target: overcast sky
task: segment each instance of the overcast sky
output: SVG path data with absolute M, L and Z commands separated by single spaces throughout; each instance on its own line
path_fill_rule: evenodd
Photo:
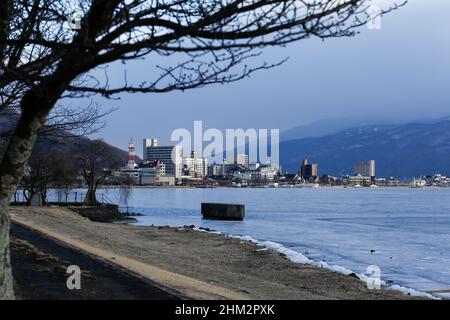
M 179 128 L 192 129 L 194 120 L 203 120 L 205 128 L 277 128 L 283 130 L 325 118 L 362 117 L 415 119 L 420 118 L 441 117 L 450 115 L 450 0 L 410 0 L 406 6 L 383 17 L 381 30 L 360 29 L 362 33 L 354 38 L 331 39 L 324 42 L 313 39 L 292 44 L 285 48 L 272 48 L 265 51 L 264 60 L 275 62 L 285 57 L 290 57 L 285 64 L 275 69 L 254 74 L 251 78 L 224 86 L 216 85 L 182 93 L 122 95 L 121 100 L 96 100 L 104 106 L 119 107 L 117 111 L 107 117 L 108 126 L 95 136 L 102 136 L 108 142 L 125 149 L 130 136 L 137 140 L 137 150 L 140 155 L 142 138 L 155 137 L 168 144 L 172 130 Z M 153 71 L 148 60 L 126 65 L 128 79 L 144 79 Z M 123 65 L 111 66 L 110 77 L 123 77 Z

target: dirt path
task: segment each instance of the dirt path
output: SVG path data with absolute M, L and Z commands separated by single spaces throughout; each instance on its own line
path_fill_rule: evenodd
M 368 290 L 362 282 L 352 277 L 331 272 L 327 270 L 292 263 L 279 253 L 259 250 L 260 248 L 247 242 L 218 235 L 194 231 L 190 228 L 146 227 L 92 222 L 66 209 L 56 208 L 40 208 L 12 207 L 11 212 L 13 221 L 27 226 L 65 243 L 108 261 L 122 266 L 143 277 L 195 299 L 406 299 L 410 297 L 397 292 L 378 290 Z
M 12 229 L 12 263 L 15 282 L 15 291 L 17 299 L 48 300 L 70 299 L 83 300 L 111 300 L 115 299 L 126 300 L 178 300 L 178 297 L 155 284 L 135 276 L 124 270 L 105 263 L 64 245 L 56 242 L 39 233 L 14 223 Z M 80 290 L 69 290 L 66 283 L 70 274 L 67 274 L 67 266 L 76 265 L 81 268 Z

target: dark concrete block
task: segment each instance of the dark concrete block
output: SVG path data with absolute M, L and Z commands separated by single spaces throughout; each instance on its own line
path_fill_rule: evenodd
M 201 211 L 204 219 L 228 220 L 238 220 L 242 221 L 245 216 L 245 206 L 242 204 L 236 204 L 214 203 L 201 203 Z

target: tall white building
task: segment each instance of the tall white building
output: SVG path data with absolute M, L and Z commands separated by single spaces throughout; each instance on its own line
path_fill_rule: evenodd
M 208 160 L 205 158 L 200 157 L 197 152 L 193 151 L 190 157 L 183 158 L 183 165 L 185 173 L 192 177 L 200 177 L 202 178 L 208 175 Z
M 355 173 L 355 175 L 360 175 L 364 177 L 375 177 L 375 160 L 371 160 L 364 162 L 356 163 L 354 167 Z
M 182 175 L 183 157 L 182 158 L 183 153 L 182 146 L 179 145 L 175 146 L 159 146 L 154 144 L 149 142 L 148 139 L 144 139 L 144 154 L 143 156 L 146 161 L 160 161 L 164 164 L 165 170 L 165 175 L 169 176 L 173 176 L 178 179 L 180 179 Z M 146 144 L 147 141 L 150 144 Z
M 235 164 L 240 165 L 244 167 L 248 168 L 249 164 L 249 156 L 246 154 L 237 154 L 235 158 Z

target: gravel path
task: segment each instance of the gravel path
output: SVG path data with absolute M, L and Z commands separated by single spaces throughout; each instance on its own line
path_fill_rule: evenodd
M 21 225 L 13 224 L 12 231 L 11 252 L 16 298 L 26 300 L 68 300 L 72 299 L 81 300 L 117 300 L 178 300 L 177 296 L 160 288 L 157 284 L 151 283 L 124 270 L 103 262 L 48 238 L 43 235 Z M 80 290 L 69 290 L 66 285 L 68 277 L 67 268 L 72 265 L 78 265 L 81 271 L 80 280 Z

